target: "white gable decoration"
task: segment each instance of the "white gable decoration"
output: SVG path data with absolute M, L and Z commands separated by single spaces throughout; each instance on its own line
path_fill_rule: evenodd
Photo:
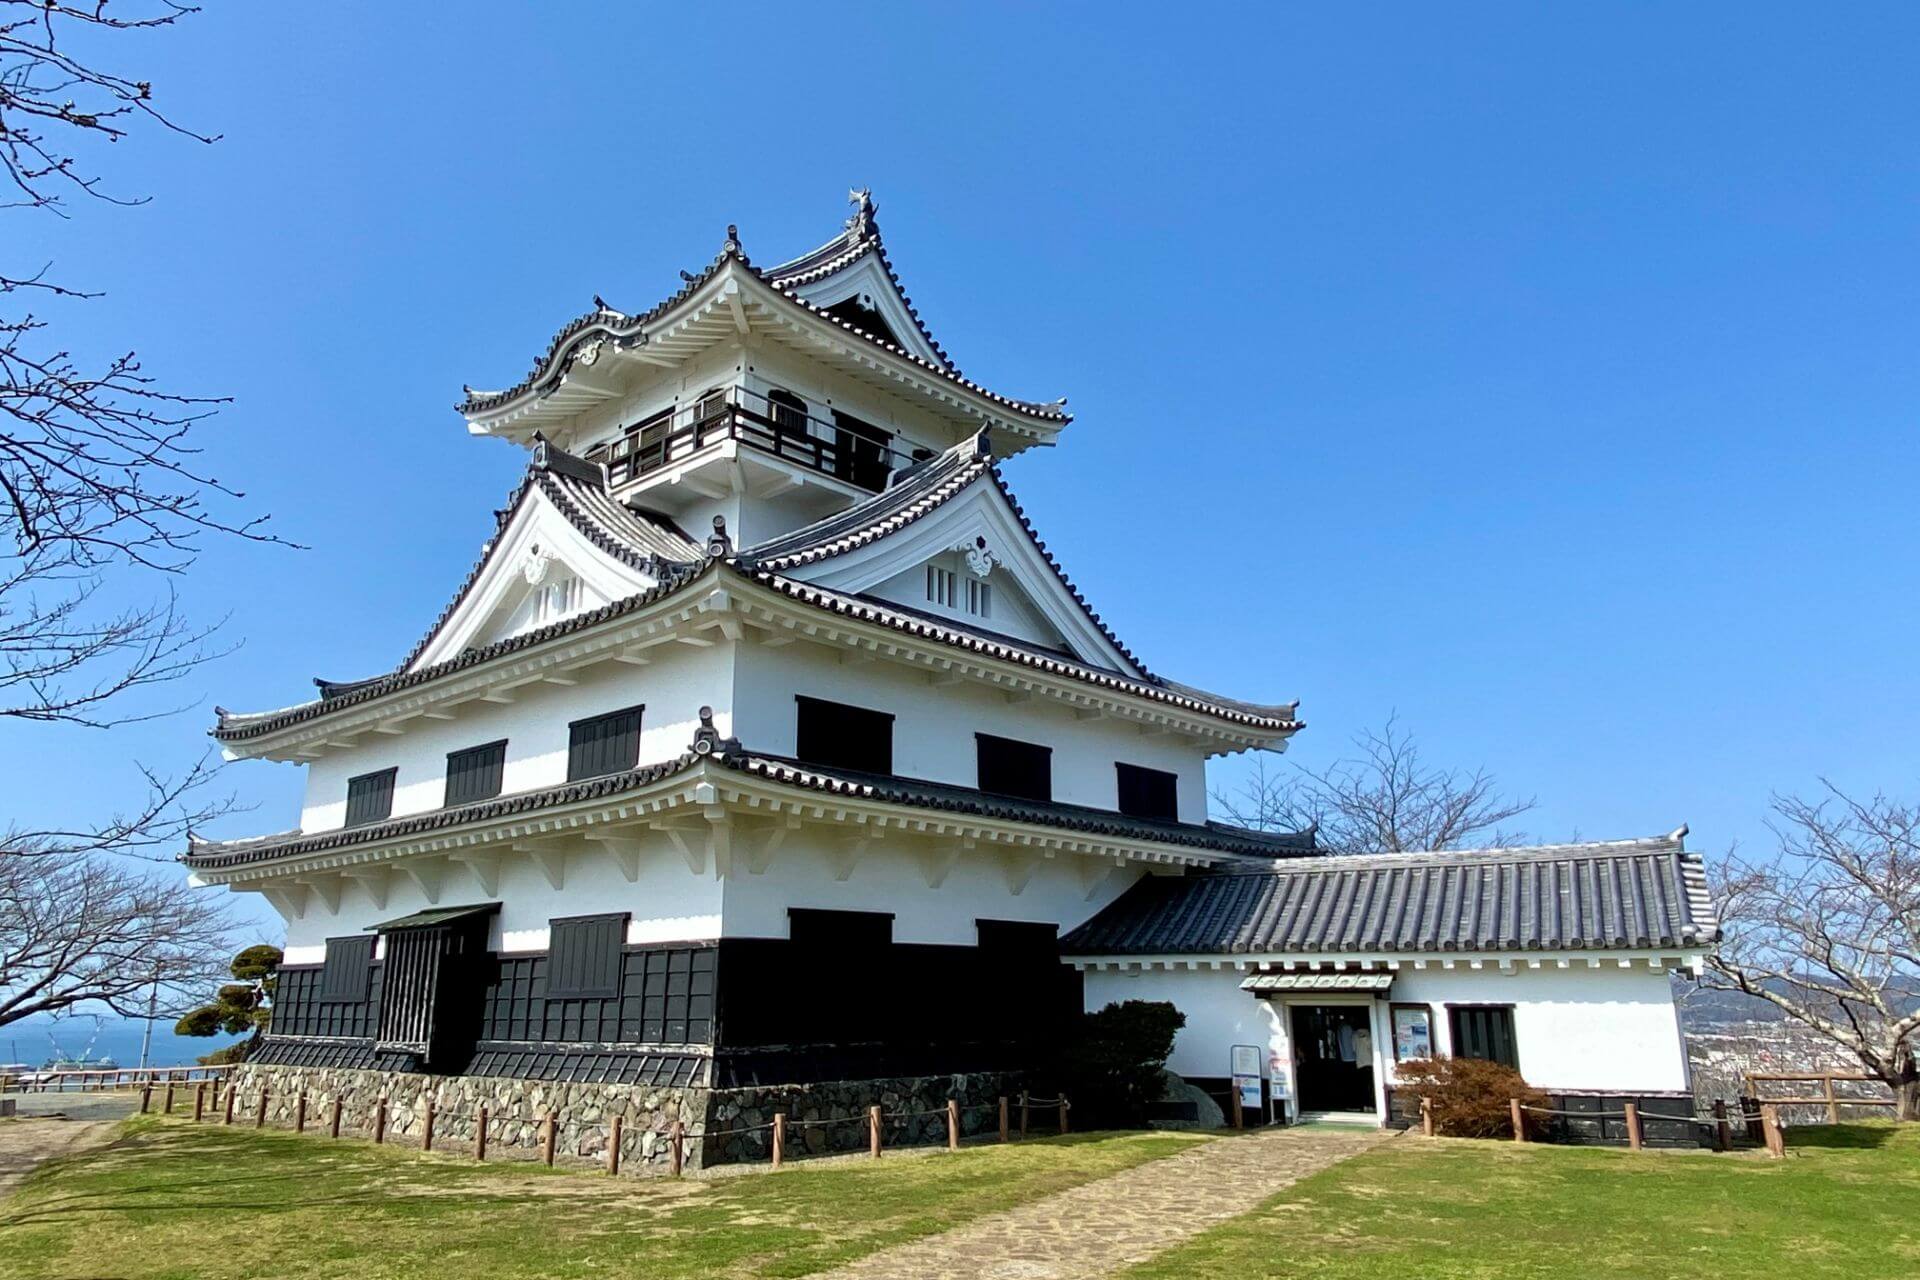
M 931 513 L 901 529 L 845 553 L 787 571 L 794 579 L 847 594 L 870 594 L 912 607 L 968 620 L 991 630 L 1069 652 L 1080 662 L 1138 678 L 1145 673 L 1114 646 L 1062 582 L 991 477 L 985 474 Z M 990 582 L 995 609 L 984 619 L 965 608 L 962 598 L 951 608 L 929 600 L 921 585 L 929 564 Z
M 493 643 L 652 588 L 659 579 L 608 554 L 582 534 L 538 485 L 527 486 L 504 528 L 486 551 L 481 567 L 454 608 L 410 664 L 408 670 L 418 670 L 452 658 L 467 649 Z

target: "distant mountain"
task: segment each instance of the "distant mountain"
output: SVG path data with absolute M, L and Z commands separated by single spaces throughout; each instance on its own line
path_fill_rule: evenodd
M 1787 1015 L 1776 1006 L 1759 997 L 1739 992 L 1707 988 L 1691 981 L 1675 978 L 1674 993 L 1684 1029 L 1691 1033 L 1723 1032 L 1738 1026 L 1787 1021 Z M 1920 980 L 1897 984 L 1893 989 L 1901 998 L 1896 1007 L 1920 1008 Z

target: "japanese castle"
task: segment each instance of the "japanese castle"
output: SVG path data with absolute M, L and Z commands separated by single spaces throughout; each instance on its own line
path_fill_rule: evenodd
M 445 608 L 396 668 L 366 680 L 317 680 L 317 698 L 275 711 L 220 712 L 213 734 L 229 756 L 304 765 L 307 791 L 297 830 L 193 845 L 183 858 L 197 882 L 262 894 L 287 923 L 273 1029 L 247 1069 L 285 1089 L 316 1073 L 391 1087 L 475 1079 L 673 1091 L 690 1123 L 716 1124 L 713 1099 L 834 1084 L 852 1108 L 863 1088 L 1005 1089 L 1076 1011 L 1126 999 L 1172 1000 L 1187 1016 L 1170 1069 L 1224 1101 L 1231 1084 L 1260 1118 L 1394 1119 L 1393 1063 L 1444 1052 L 1501 1058 L 1559 1097 L 1679 1094 L 1689 1088 L 1667 975 L 1696 967 L 1718 934 L 1696 855 L 1674 834 L 1606 843 L 1357 858 L 1320 853 L 1311 833 L 1259 833 L 1208 821 L 1206 767 L 1212 756 L 1282 748 L 1302 726 L 1295 703 L 1252 703 L 1191 687 L 1148 668 L 1077 591 L 1006 485 L 1002 460 L 1059 439 L 1071 420 L 1062 402 L 1012 398 L 963 375 L 908 300 L 864 190 L 832 240 L 779 266 L 756 266 L 731 226 L 716 258 L 658 304 L 631 314 L 603 302 L 557 332 L 519 383 L 462 400 L 468 431 L 524 446 L 527 468 Z

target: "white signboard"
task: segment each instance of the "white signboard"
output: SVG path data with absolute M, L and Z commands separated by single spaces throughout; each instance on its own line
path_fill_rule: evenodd
M 1230 1071 L 1233 1087 L 1237 1093 L 1242 1111 L 1251 1116 L 1258 1116 L 1262 1105 L 1261 1072 L 1263 1054 L 1261 1048 L 1255 1045 L 1235 1045 L 1230 1047 Z

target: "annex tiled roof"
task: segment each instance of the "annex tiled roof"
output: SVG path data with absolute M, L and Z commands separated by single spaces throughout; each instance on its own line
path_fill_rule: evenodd
M 706 1084 L 710 1075 L 711 1058 L 704 1054 L 646 1047 L 582 1045 L 528 1045 L 500 1042 L 480 1042 L 461 1075 L 592 1083 L 611 1083 L 682 1087 Z M 362 1038 L 295 1037 L 268 1033 L 249 1061 L 263 1065 L 342 1069 L 380 1069 L 403 1072 L 422 1071 L 411 1053 L 377 1053 L 373 1041 Z
M 465 398 L 455 409 L 469 417 L 496 410 L 531 391 L 553 387 L 566 373 L 574 352 L 597 337 L 621 347 L 642 340 L 645 328 L 689 299 L 732 262 L 766 286 L 773 297 L 961 387 L 1022 416 L 1062 425 L 1072 420 L 1062 401 L 1038 402 L 1005 396 L 961 375 L 928 333 L 928 341 L 941 360 L 928 360 L 821 308 L 791 292 L 800 278 L 817 279 L 816 274 L 791 272 L 792 263 L 767 271 L 755 268 L 739 244 L 737 227 L 728 226 L 728 237 L 717 257 L 698 275 L 683 274 L 684 286 L 662 302 L 638 315 L 626 315 L 596 300 L 596 307 L 560 328 L 524 379 L 503 391 L 482 392 L 467 388 Z M 835 267 L 844 267 L 871 250 L 863 248 Z M 878 249 L 877 228 L 872 231 L 873 249 Z M 843 244 L 844 235 L 821 249 Z M 926 333 L 915 311 L 915 323 Z M 795 263 L 812 258 L 810 253 Z
M 1683 849 L 1684 827 L 1670 836 L 1638 840 L 1498 850 L 1302 858 L 1276 863 L 1271 869 L 1147 878 L 1062 940 L 1063 950 L 1082 955 L 1235 955 L 1281 953 L 1382 953 L 1629 949 L 1703 946 L 1718 938 L 1718 928 L 1699 856 Z
M 690 770 L 703 758 L 730 770 L 785 786 L 873 802 L 1052 828 L 1118 839 L 1165 844 L 1242 857 L 1274 858 L 1311 852 L 1313 835 L 1250 832 L 1220 824 L 1191 824 L 1143 819 L 1079 805 L 1027 801 L 943 783 L 819 768 L 790 759 L 744 752 L 736 743 L 716 742 L 672 760 L 602 777 L 364 825 L 308 834 L 298 831 L 236 841 L 193 841 L 181 860 L 192 869 L 224 870 L 274 859 L 340 850 L 622 794 Z

